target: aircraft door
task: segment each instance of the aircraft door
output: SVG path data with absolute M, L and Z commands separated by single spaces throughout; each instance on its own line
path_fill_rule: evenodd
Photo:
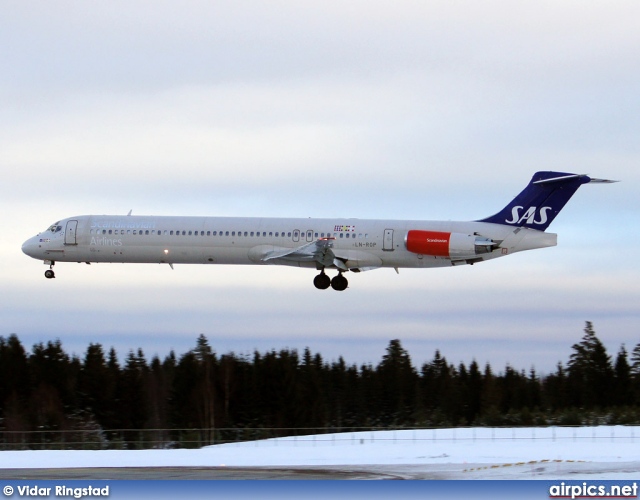
M 385 229 L 384 233 L 383 244 L 383 250 L 386 251 L 392 251 L 394 250 L 393 241 L 393 236 L 394 230 L 392 229 Z
M 306 240 L 309 242 L 313 241 L 313 230 L 307 230 L 306 235 Z
M 76 220 L 68 220 L 66 226 L 65 232 L 65 236 L 64 245 L 77 245 L 77 235 L 76 237 L 78 221 Z
M 298 242 L 300 238 L 300 230 L 297 229 L 293 231 L 293 235 L 292 237 L 294 242 Z

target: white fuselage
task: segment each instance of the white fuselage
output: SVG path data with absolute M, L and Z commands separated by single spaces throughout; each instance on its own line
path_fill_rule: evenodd
M 421 268 L 444 267 L 477 263 L 525 250 L 556 246 L 557 234 L 544 232 L 580 186 L 589 183 L 610 183 L 614 181 L 563 172 L 542 171 L 535 173 L 525 188 L 499 212 L 482 220 L 465 222 L 441 221 L 245 217 L 201 217 L 86 215 L 63 219 L 23 244 L 22 251 L 31 257 L 44 260 L 50 267 L 44 274 L 46 278 L 54 278 L 53 265 L 57 262 L 102 262 L 186 264 L 283 265 L 313 268 L 321 272 L 312 280 L 316 288 L 342 291 L 349 287 L 345 272 L 359 272 L 383 267 L 400 268 Z M 325 273 L 325 269 L 336 269 L 337 273 L 332 279 Z
M 333 265 L 322 266 L 315 260 L 292 251 L 320 240 L 327 241 L 333 252 L 352 271 L 382 267 L 401 268 L 427 268 L 479 262 L 525 250 L 556 245 L 556 235 L 528 228 L 516 228 L 499 224 L 477 222 L 341 219 L 200 217 L 154 216 L 83 215 L 59 221 L 46 231 L 26 241 L 22 249 L 27 255 L 50 262 L 91 262 L 193 264 L 277 264 L 322 269 Z M 454 233 L 469 238 L 475 235 L 496 242 L 487 252 L 477 256 L 433 255 L 411 251 L 407 248 L 408 231 Z

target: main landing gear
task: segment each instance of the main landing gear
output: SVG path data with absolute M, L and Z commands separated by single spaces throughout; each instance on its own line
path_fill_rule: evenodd
M 348 281 L 343 275 L 343 271 L 339 271 L 339 274 L 332 279 L 328 277 L 322 269 L 321 273 L 314 278 L 314 283 L 315 287 L 322 290 L 326 289 L 330 286 L 335 290 L 340 291 L 344 291 L 348 286 Z
M 49 269 L 45 271 L 44 275 L 46 279 L 51 279 L 55 278 L 55 274 L 53 270 L 53 265 L 56 263 L 52 262 Z

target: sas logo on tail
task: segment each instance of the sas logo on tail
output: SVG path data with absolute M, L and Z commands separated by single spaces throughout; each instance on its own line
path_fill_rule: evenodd
M 538 210 L 537 207 L 529 207 L 521 216 L 521 211 L 525 208 L 522 206 L 514 206 L 512 209 L 512 220 L 504 220 L 508 224 L 516 224 L 518 225 L 524 222 L 526 224 L 532 224 L 541 225 L 546 223 L 548 219 L 547 213 L 553 208 L 551 207 L 543 207 Z M 536 214 L 539 217 L 536 221 Z

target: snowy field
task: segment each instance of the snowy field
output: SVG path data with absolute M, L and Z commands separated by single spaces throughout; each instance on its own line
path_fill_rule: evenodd
M 353 476 L 389 478 L 424 479 L 640 479 L 640 426 L 600 426 L 596 427 L 503 428 L 468 428 L 364 432 L 303 436 L 210 446 L 195 450 L 11 451 L 0 452 L 0 468 L 159 467 L 240 467 L 293 468 L 352 472 Z

